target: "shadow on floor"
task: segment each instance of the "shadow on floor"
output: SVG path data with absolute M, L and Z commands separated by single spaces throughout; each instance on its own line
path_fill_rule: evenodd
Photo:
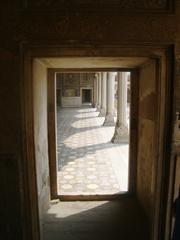
M 71 136 L 77 134 L 81 135 L 80 134 L 87 131 L 94 131 L 97 129 L 102 129 L 102 128 L 106 129 L 109 127 L 100 125 L 96 126 L 90 126 L 78 128 L 72 126 L 72 123 L 74 123 L 78 121 L 87 119 L 92 118 L 98 118 L 98 116 L 96 116 L 82 117 L 83 114 L 96 112 L 95 109 L 90 106 L 85 106 L 82 108 L 58 108 L 58 114 L 60 115 L 66 113 L 64 114 L 69 114 L 69 117 L 66 116 L 66 121 L 65 126 L 68 128 L 62 127 L 60 123 L 57 128 L 58 135 L 57 139 L 58 161 L 58 171 L 62 171 L 60 170 L 69 163 L 69 162 L 74 161 L 79 158 L 82 158 L 88 155 L 94 154 L 97 152 L 95 151 L 111 148 L 115 148 L 120 146 L 120 144 L 113 144 L 111 143 L 111 139 L 110 137 L 108 142 L 104 142 L 97 144 L 90 145 L 81 147 L 76 147 L 72 148 L 68 146 L 63 142 Z M 63 119 L 61 115 L 61 118 L 58 118 L 58 122 L 61 123 L 62 119 Z M 82 116 L 79 118 L 75 117 L 78 113 Z M 89 109 L 93 110 L 91 111 L 93 112 L 89 112 Z M 86 108 L 88 111 L 84 111 Z M 122 146 L 127 144 L 121 144 Z M 69 130 L 69 127 L 66 126 L 71 126 Z
M 118 145 L 114 145 L 110 142 L 106 142 L 108 143 L 103 143 L 86 146 L 75 148 L 68 147 L 64 144 L 59 145 L 60 150 L 58 153 L 58 171 L 61 171 L 63 167 L 67 165 L 68 163 L 76 160 L 77 159 L 85 157 L 88 155 L 91 155 L 96 153 L 97 151 L 110 148 L 115 148 L 120 146 Z M 104 155 L 104 160 L 109 157 L 111 157 L 106 155 L 105 157 Z M 126 144 L 121 144 L 121 146 L 128 145 Z
M 87 108 L 58 108 L 57 111 L 57 132 L 58 138 L 57 136 L 58 144 L 63 141 L 64 141 L 72 135 L 79 133 L 81 133 L 89 130 L 98 129 L 103 127 L 107 128 L 109 126 L 102 126 L 102 125 L 86 127 L 74 127 L 73 125 L 78 122 L 78 121 L 98 118 L 99 112 L 96 112 L 94 108 L 90 107 L 85 107 Z M 94 116 L 86 116 L 87 112 L 89 114 L 95 113 L 98 115 Z M 93 111 L 91 112 L 89 111 L 85 112 L 84 113 L 84 109 L 90 109 Z M 67 131 L 64 128 L 64 126 L 69 128 L 67 129 L 70 130 L 71 128 L 71 131 Z M 63 123 L 65 120 L 65 126 Z M 61 116 L 63 116 L 64 114 L 65 118 Z M 83 116 L 85 113 L 85 117 Z M 100 118 L 103 119 L 105 118 Z
M 44 235 L 43 240 L 101 240 L 99 239 L 108 240 L 130 240 L 134 239 L 141 240 L 149 240 L 148 222 L 142 210 L 135 199 L 123 199 L 118 201 L 102 202 L 61 202 L 51 207 L 45 217 L 44 226 Z

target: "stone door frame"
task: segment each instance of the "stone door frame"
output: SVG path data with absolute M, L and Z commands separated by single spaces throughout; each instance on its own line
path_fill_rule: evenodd
M 50 181 L 51 199 L 59 199 L 64 201 L 101 200 L 111 200 L 123 198 L 132 195 L 136 192 L 136 175 L 137 147 L 138 129 L 135 124 L 131 124 L 133 122 L 138 123 L 138 70 L 135 68 L 95 68 L 81 69 L 75 68 L 77 69 L 68 68 L 64 69 L 56 68 L 48 68 L 48 123 L 49 121 L 48 128 L 48 137 L 49 159 L 50 177 Z M 130 108 L 130 134 L 129 147 L 130 151 L 129 158 L 128 181 L 128 192 L 123 192 L 119 194 L 106 194 L 100 195 L 102 194 L 94 195 L 95 194 L 87 195 L 59 195 L 57 190 L 58 186 L 57 181 L 57 147 L 56 141 L 57 137 L 56 126 L 56 107 L 55 84 L 56 74 L 62 72 L 68 72 L 73 72 L 71 73 L 88 72 L 114 72 L 112 71 L 121 72 L 131 72 L 131 86 L 133 90 L 131 93 L 131 99 L 132 99 Z
M 173 90 L 172 91 L 173 81 L 171 73 L 172 70 L 170 64 L 170 55 L 172 55 L 172 50 L 171 46 L 147 45 L 121 46 L 123 45 L 108 45 L 104 46 L 84 45 L 77 46 L 68 44 L 68 45 L 53 46 L 33 45 L 28 45 L 25 44 L 21 46 L 22 65 L 21 85 L 23 130 L 24 139 L 23 144 L 24 144 L 23 153 L 24 161 L 22 165 L 24 192 L 22 192 L 23 206 L 28 212 L 24 224 L 24 235 L 27 240 L 40 240 L 38 205 L 36 171 L 34 141 L 33 112 L 33 97 L 32 74 L 32 64 L 34 58 L 70 56 L 77 57 L 100 57 L 139 57 L 156 58 L 159 62 L 159 66 L 161 70 L 160 82 L 158 84 L 159 95 L 158 98 L 158 106 L 157 141 L 158 145 L 157 158 L 158 164 L 157 168 L 158 172 L 157 180 L 157 184 L 154 213 L 154 223 L 152 237 L 153 240 L 163 239 L 166 215 L 166 210 L 167 206 L 166 201 L 168 193 L 167 184 L 167 180 L 169 176 L 170 150 L 171 136 L 171 113 Z M 138 73 L 134 73 L 134 76 L 137 80 Z

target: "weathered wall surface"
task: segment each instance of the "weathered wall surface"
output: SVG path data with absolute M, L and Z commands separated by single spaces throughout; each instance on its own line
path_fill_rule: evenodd
M 155 129 L 156 129 L 157 106 L 156 78 L 156 63 L 153 59 L 152 61 L 146 64 L 140 69 L 139 90 L 139 121 L 138 119 L 139 124 L 138 128 L 139 134 L 138 150 L 137 169 L 137 196 L 151 222 L 153 215 L 154 200 L 155 192 L 155 181 L 154 177 L 156 156 L 155 158 L 156 147 L 156 143 L 155 139 L 156 133 Z
M 49 206 L 50 195 L 49 180 L 49 168 L 48 149 L 47 116 L 47 69 L 45 65 L 38 60 L 34 60 L 33 65 L 33 79 L 34 101 L 34 128 L 35 136 L 34 134 L 35 148 L 36 170 L 37 174 L 38 196 L 39 211 L 40 223 L 42 229 L 43 218 L 44 214 Z
M 21 166 L 26 166 L 26 150 L 22 146 L 22 142 L 24 142 L 25 130 L 21 122 L 22 114 L 22 110 L 21 106 L 23 103 L 21 87 L 21 76 L 20 72 L 22 65 L 20 62 L 22 55 L 22 44 L 26 45 L 30 45 L 34 43 L 38 45 L 59 45 L 64 44 L 74 46 L 84 44 L 88 44 L 92 57 L 95 50 L 104 45 L 108 44 L 114 46 L 115 51 L 116 44 L 141 46 L 142 45 L 167 45 L 171 44 L 175 45 L 175 53 L 176 71 L 174 93 L 174 100 L 172 120 L 176 119 L 174 112 L 180 109 L 180 4 L 180 0 L 172 1 L 165 0 L 157 1 L 142 0 L 138 1 L 126 0 L 112 1 L 120 4 L 111 5 L 111 1 L 106 1 L 107 4 L 103 5 L 103 1 L 85 1 L 91 3 L 91 7 L 87 6 L 79 0 L 73 1 L 48 1 L 25 1 L 16 0 L 12 1 L 2 1 L 0 12 L 1 17 L 0 26 L 0 111 L 0 156 L 3 172 L 0 177 L 7 176 L 11 172 L 12 177 L 8 188 L 6 188 L 6 180 L 0 181 L 1 184 L 5 182 L 2 194 L 4 200 L 7 204 L 2 210 L 1 216 L 6 216 L 6 222 L 7 228 L 3 227 L 2 235 L 3 231 L 7 239 L 22 239 L 21 232 L 23 225 L 29 226 L 26 221 L 28 214 L 28 208 L 24 210 L 24 197 L 28 195 L 26 181 L 26 174 Z M 12 206 L 13 212 L 10 219 L 7 215 L 6 206 Z M 9 163 L 8 158 L 4 158 L 4 153 L 7 155 L 11 153 L 14 164 Z M 172 10 L 172 6 L 175 1 L 176 3 L 175 11 Z M 27 240 L 30 234 L 23 238 Z M 13 195 L 13 201 L 9 198 Z M 80 1 L 80 5 L 75 6 Z

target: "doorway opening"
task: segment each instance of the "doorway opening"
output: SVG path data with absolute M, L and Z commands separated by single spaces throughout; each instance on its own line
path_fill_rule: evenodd
M 57 177 L 57 192 L 60 199 L 80 200 L 104 199 L 115 197 L 128 192 L 129 164 L 129 126 L 130 116 L 129 118 L 131 97 L 130 94 L 130 72 L 115 72 L 111 71 L 96 72 L 95 69 L 90 72 L 66 72 L 56 73 L 56 86 L 61 89 L 62 95 L 62 107 L 56 106 L 57 114 L 57 154 L 58 158 Z M 56 96 L 58 100 L 59 101 L 59 96 Z
M 133 84 L 138 81 L 131 81 L 131 90 L 136 90 L 130 94 L 135 96 L 136 101 L 131 101 L 131 105 L 138 101 L 139 111 L 132 106 L 130 115 L 134 121 L 130 121 L 130 144 L 135 147 L 130 147 L 129 182 L 129 192 L 133 194 L 130 197 L 138 196 L 138 202 L 148 217 L 152 234 L 155 235 L 158 231 L 157 227 L 160 217 L 160 205 L 161 201 L 159 189 L 155 186 L 161 186 L 163 180 L 162 178 L 163 169 L 161 167 L 164 162 L 164 152 L 159 152 L 160 146 L 165 150 L 163 139 L 165 126 L 167 125 L 164 116 L 166 112 L 164 108 L 164 102 L 168 102 L 164 95 L 158 95 L 159 91 L 165 89 L 168 81 L 166 77 L 166 61 L 161 61 L 161 65 L 156 58 L 151 59 L 142 57 L 139 63 L 136 57 L 135 66 L 131 66 L 132 79 L 138 79 L 140 84 L 137 88 Z M 57 175 L 55 179 L 54 177 L 58 173 L 53 170 L 57 168 L 56 157 L 56 146 L 54 143 L 56 140 L 55 109 L 56 91 L 54 77 L 59 70 L 56 65 L 52 70 L 52 64 L 47 65 L 48 60 L 43 62 L 43 58 L 37 60 L 43 63 L 43 73 L 45 77 L 48 69 L 48 102 L 47 106 L 42 100 L 42 95 L 38 92 L 42 90 L 38 84 L 36 87 L 37 93 L 33 96 L 38 99 L 34 107 L 44 109 L 43 115 L 38 109 L 34 109 L 34 115 L 38 121 L 34 121 L 35 128 L 30 120 L 33 116 L 32 111 L 32 102 L 28 99 L 34 95 L 28 93 L 34 88 L 28 86 L 33 86 L 31 78 L 32 63 L 32 59 L 27 58 L 25 73 L 27 81 L 25 85 L 26 102 L 27 106 L 26 110 L 27 114 L 26 119 L 26 130 L 28 130 L 27 143 L 32 143 L 34 134 L 29 133 L 35 133 L 35 145 L 36 149 L 32 149 L 33 151 L 28 151 L 28 160 L 27 163 L 29 167 L 27 169 L 29 176 L 36 175 L 31 174 L 36 165 L 32 165 L 37 163 L 37 179 L 41 181 L 39 188 L 38 196 L 32 195 L 37 198 L 29 203 L 34 212 L 38 211 L 37 204 L 43 205 L 45 191 L 49 189 L 48 180 L 48 173 L 47 169 L 41 170 L 39 163 L 40 157 L 44 165 L 44 142 L 47 151 L 47 141 L 40 141 L 46 137 L 41 138 L 41 133 L 44 137 L 47 133 L 44 130 L 47 122 L 45 118 L 48 104 L 48 140 L 50 182 L 51 198 L 54 199 L 58 197 L 57 188 L 53 187 L 57 184 Z M 36 74 L 36 83 L 39 84 L 41 79 L 44 85 L 43 98 L 46 99 L 46 78 Z M 34 189 L 35 183 L 28 186 L 30 193 L 35 193 Z M 94 72 L 108 71 L 107 66 L 97 69 Z M 38 220 L 38 215 L 33 218 L 32 226 L 36 225 Z M 163 51 L 161 56 L 163 60 L 167 58 Z M 142 56 L 149 56 L 149 48 L 145 55 L 144 51 Z M 32 54 L 32 58 L 40 55 L 36 54 Z M 29 182 L 34 181 L 34 178 L 30 177 Z M 157 49 L 155 49 L 153 54 L 157 54 Z M 138 224 L 138 229 L 141 229 L 141 224 Z M 119 71 L 117 66 L 114 71 Z M 31 144 L 27 144 L 27 150 Z M 54 83 L 53 87 L 49 82 Z M 163 71 L 163 75 L 158 73 Z M 157 175 L 157 165 L 159 166 Z M 85 58 L 80 57 L 82 61 Z M 39 216 L 43 215 L 41 211 Z M 55 90 L 49 91 L 50 88 Z M 63 58 L 61 62 L 65 62 Z M 149 106 L 153 106 L 152 110 Z M 137 133 L 137 125 L 139 129 Z M 154 229 L 157 230 L 155 234 Z
M 91 104 L 92 102 L 92 90 L 90 89 L 82 89 L 82 103 L 85 104 Z

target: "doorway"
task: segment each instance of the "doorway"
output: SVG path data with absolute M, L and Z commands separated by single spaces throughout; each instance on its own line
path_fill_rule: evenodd
M 57 175 L 53 170 L 51 174 L 56 184 L 57 189 L 55 194 L 62 200 L 85 200 L 114 199 L 119 197 L 119 195 L 126 194 L 131 191 L 132 185 L 130 179 L 131 171 L 129 165 L 131 154 L 129 157 L 130 139 L 130 113 L 133 113 L 137 107 L 137 102 L 134 98 L 133 104 L 131 104 L 130 73 L 124 72 L 116 72 L 112 69 L 107 72 L 103 69 L 103 72 L 98 73 L 96 69 L 88 69 L 89 72 L 78 72 L 78 69 L 74 69 L 71 73 L 71 81 L 69 82 L 69 74 L 68 69 L 63 73 L 55 72 L 56 86 L 62 86 L 63 98 L 66 103 L 61 109 L 55 105 L 51 98 L 49 103 L 57 112 L 48 119 L 53 119 L 56 114 L 57 134 Z M 119 115 L 117 107 L 119 100 L 117 87 L 120 83 L 118 82 L 124 81 L 124 88 L 123 92 L 124 96 L 123 105 L 122 104 L 124 117 L 122 123 L 127 132 L 123 137 L 115 137 L 116 122 Z M 79 99 L 80 94 L 85 101 L 82 106 L 75 105 L 75 100 Z M 107 115 L 101 112 L 106 113 L 106 104 L 111 106 Z M 134 136 L 131 146 L 135 146 L 135 131 Z M 94 106 L 98 104 L 101 104 L 100 110 Z M 49 135 L 54 131 L 50 126 Z M 93 87 L 85 87 L 81 88 L 81 86 L 91 85 Z M 51 79 L 49 82 L 50 86 L 54 84 Z M 71 89 L 71 94 L 66 94 L 69 89 Z M 87 102 L 89 97 L 91 99 L 91 103 Z M 49 88 L 54 92 L 54 87 Z M 122 75 L 126 76 L 122 81 Z M 110 92 L 110 98 L 106 99 Z M 97 84 L 102 82 L 102 86 Z M 54 94 L 49 91 L 50 95 Z M 109 113 L 112 116 L 109 118 Z M 102 104 L 100 102 L 102 97 Z M 94 103 L 92 106 L 92 99 Z M 133 98 L 136 96 L 134 93 Z M 135 81 L 133 89 L 136 83 Z M 53 189 L 55 188 L 53 183 Z
M 92 103 L 92 89 L 84 89 L 83 87 L 82 92 L 82 104 L 88 103 Z
M 32 68 L 31 61 L 28 62 L 29 58 L 26 63 L 25 75 L 27 82 L 24 83 L 25 89 L 25 97 L 26 106 L 25 110 L 27 114 L 25 119 L 26 125 L 25 123 L 26 129 L 28 134 L 26 140 L 26 146 L 28 150 L 27 159 L 27 163 L 28 167 L 27 169 L 29 178 L 29 182 L 35 181 L 33 184 L 29 185 L 27 191 L 29 191 L 32 201 L 29 202 L 30 209 L 33 209 L 33 213 L 38 211 L 37 202 L 37 197 L 35 193 L 36 182 L 34 178 L 35 176 L 34 172 L 35 166 L 34 168 L 35 159 L 33 156 L 33 149 L 30 151 L 29 147 L 33 141 L 33 134 L 34 130 L 30 120 L 32 120 L 32 102 L 28 99 L 33 96 L 29 93 L 32 89 L 32 79 L 30 74 Z M 156 185 L 163 187 L 162 180 L 163 167 L 165 163 L 164 154 L 165 149 L 164 142 L 164 129 L 167 129 L 167 125 L 168 121 L 166 121 L 168 116 L 165 106 L 169 103 L 169 99 L 166 94 L 164 96 L 164 89 L 168 90 L 167 89 L 168 83 L 170 83 L 169 79 L 165 77 L 166 75 L 164 72 L 166 68 L 166 61 L 163 61 L 163 70 L 160 66 L 159 70 L 165 74 L 161 74 L 159 81 L 156 86 L 158 90 L 163 90 L 161 95 L 156 98 L 159 111 L 158 112 L 158 117 L 155 122 L 156 122 L 158 131 L 157 135 L 154 136 L 155 139 L 160 140 L 156 143 L 162 145 L 156 148 L 158 153 L 155 157 L 159 166 L 158 175 L 156 179 L 154 176 L 153 180 L 158 184 Z M 155 189 L 155 193 L 153 196 L 153 201 L 155 204 L 155 208 L 153 212 L 155 212 L 151 218 L 153 225 L 156 224 L 158 224 L 160 219 L 162 208 L 159 208 L 162 199 L 163 199 L 161 190 L 160 193 L 158 189 L 163 189 L 159 187 Z M 33 224 L 29 228 L 38 229 L 37 225 L 38 223 L 38 214 L 33 216 L 29 216 L 29 221 Z M 149 52 L 151 52 L 151 57 L 153 50 L 148 49 L 141 54 L 140 54 L 141 50 L 139 48 L 137 55 L 145 56 L 149 57 Z M 133 190 L 139 195 L 143 189 L 143 186 L 138 186 L 138 188 Z M 32 53 L 32 56 L 45 56 L 39 53 L 43 50 L 42 49 L 36 53 Z M 160 50 L 158 54 L 161 54 L 162 59 L 166 58 L 166 55 Z M 119 51 L 117 47 L 116 57 L 118 53 L 121 57 L 121 48 Z M 132 133 L 135 131 L 136 125 L 135 123 L 132 127 Z M 136 179 L 136 173 L 132 171 L 133 172 L 132 176 Z M 146 115 L 140 115 L 143 117 L 148 116 L 148 112 L 146 112 Z M 49 108 L 53 111 L 52 105 L 49 105 Z M 154 54 L 157 54 L 157 48 L 155 49 Z M 130 51 L 127 51 L 127 56 L 129 56 Z M 137 148 L 132 150 L 136 153 Z M 158 231 L 157 225 L 156 228 L 152 228 Z M 135 167 L 135 163 L 134 161 L 133 170 Z M 135 55 L 135 47 L 133 53 Z M 163 104 L 165 100 L 167 104 Z M 142 137 L 146 138 L 146 134 Z M 157 172 L 154 172 L 156 177 Z M 137 163 L 139 159 L 136 158 Z M 34 234 L 37 232 L 33 230 Z M 141 106 L 143 108 L 143 102 Z M 142 151 L 143 149 L 143 143 L 142 145 Z M 55 194 L 54 197 L 58 197 Z M 27 63 L 29 65 L 27 68 Z M 53 72 L 51 68 L 51 73 Z M 138 73 L 135 74 L 138 76 Z M 49 149 L 52 151 L 52 148 Z M 148 100 L 146 103 L 148 104 Z M 144 206 L 145 208 L 148 206 Z M 155 234 L 154 232 L 151 234 Z M 33 222 L 30 221 L 33 220 Z

